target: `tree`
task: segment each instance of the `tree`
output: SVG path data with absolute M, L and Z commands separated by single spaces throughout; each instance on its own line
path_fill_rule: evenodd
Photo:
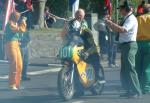
M 34 19 L 33 17 L 34 23 L 35 25 L 39 25 L 40 28 L 44 28 L 44 12 L 45 4 L 47 0 L 33 0 L 33 1 L 34 15 L 33 13 L 34 17 L 33 15 Z
M 47 5 L 50 9 L 50 12 L 56 15 L 61 17 L 65 17 L 68 16 L 69 6 L 69 0 L 47 0 L 46 7 Z
M 50 12 L 58 16 L 62 17 L 66 17 L 71 16 L 70 13 L 71 15 L 70 11 L 71 13 L 71 7 L 69 7 L 69 1 L 71 0 L 33 0 L 34 14 L 34 24 L 39 25 L 42 29 L 44 26 L 44 11 L 45 5 L 49 7 L 50 8 Z M 80 8 L 81 8 L 85 9 L 86 13 L 98 13 L 100 17 L 102 11 L 101 11 L 99 7 L 99 3 L 103 3 L 105 1 L 103 0 L 80 0 Z M 137 7 L 139 3 L 142 0 L 127 0 L 130 2 L 135 6 L 133 7 Z M 113 15 L 111 16 L 115 17 L 114 15 L 116 10 L 115 1 L 117 0 L 110 0 L 112 3 L 113 11 Z M 118 0 L 119 2 L 119 4 L 125 0 Z M 150 3 L 150 0 L 148 0 L 149 1 Z

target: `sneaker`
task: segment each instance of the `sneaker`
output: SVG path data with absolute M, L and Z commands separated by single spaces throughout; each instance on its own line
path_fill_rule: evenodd
M 150 95 L 150 91 L 143 91 L 143 94 L 146 95 Z
M 18 88 L 14 86 L 9 88 L 12 90 L 15 91 L 19 90 L 18 89 Z
M 104 80 L 100 80 L 99 83 L 101 84 L 105 84 L 107 82 Z
M 114 64 L 116 68 L 119 68 L 119 65 L 118 64 Z
M 104 80 L 98 80 L 97 83 L 104 84 L 107 82 Z
M 125 93 L 120 95 L 120 97 L 126 97 L 132 99 L 137 99 L 142 97 L 143 96 L 139 94 L 135 94 L 128 92 Z
M 26 89 L 24 88 L 26 87 L 21 86 L 17 89 L 22 90 Z
M 112 68 L 119 68 L 119 65 L 117 64 L 109 64 L 109 67 Z

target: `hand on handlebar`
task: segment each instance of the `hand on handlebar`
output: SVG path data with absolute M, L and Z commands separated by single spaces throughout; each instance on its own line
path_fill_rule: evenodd
M 89 56 L 89 53 L 83 50 L 82 50 L 78 52 L 79 57 L 84 60 L 87 60 Z

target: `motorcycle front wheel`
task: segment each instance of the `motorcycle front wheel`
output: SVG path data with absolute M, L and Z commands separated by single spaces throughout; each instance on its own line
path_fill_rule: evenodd
M 72 73 L 69 68 L 64 68 L 66 67 L 63 68 L 59 71 L 58 76 L 57 82 L 58 92 L 61 98 L 65 99 L 63 100 L 68 100 L 72 99 L 72 98 L 74 94 L 74 82 L 72 78 Z

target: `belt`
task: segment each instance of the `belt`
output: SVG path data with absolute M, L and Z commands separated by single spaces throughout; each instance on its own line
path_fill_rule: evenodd
M 120 44 L 122 45 L 129 44 L 137 41 L 128 41 L 130 42 L 124 42 Z

